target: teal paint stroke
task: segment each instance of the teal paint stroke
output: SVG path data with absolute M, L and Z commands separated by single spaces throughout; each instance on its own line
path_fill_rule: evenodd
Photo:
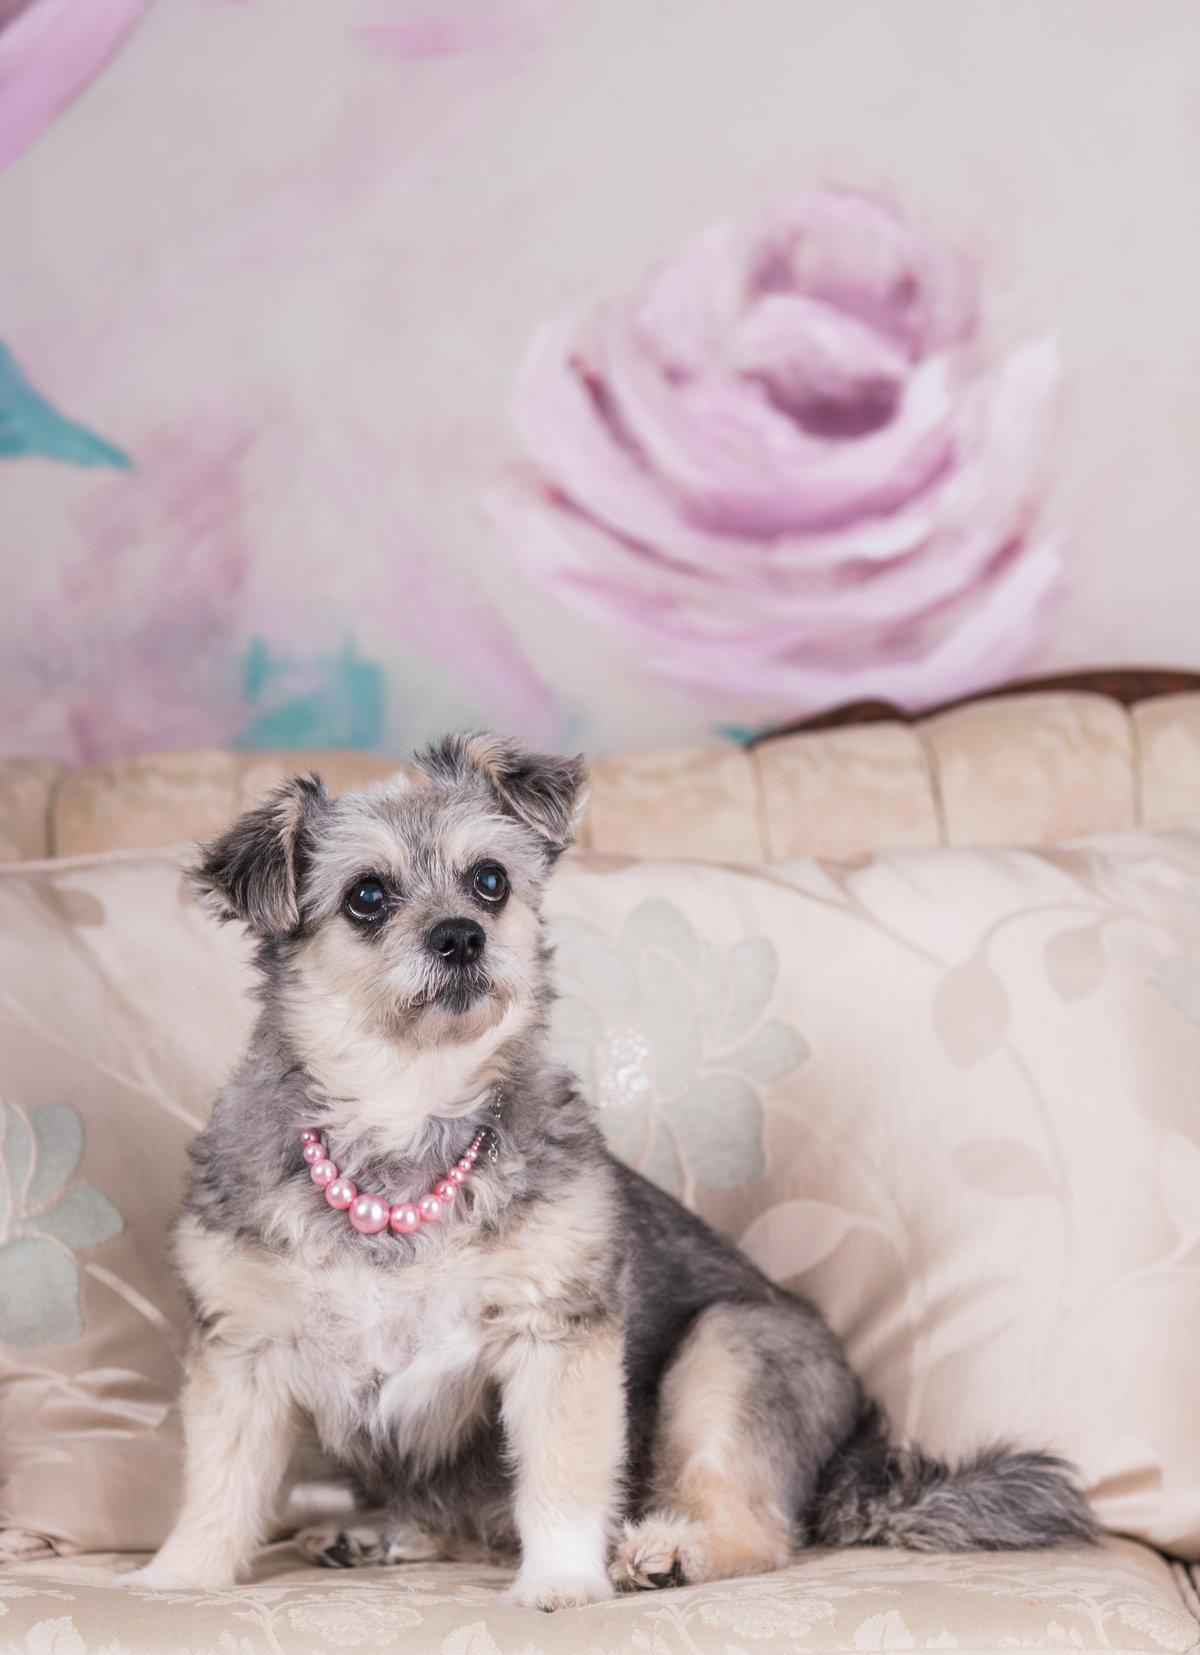
M 386 676 L 380 663 L 360 658 L 352 638 L 335 654 L 295 660 L 275 655 L 266 641 L 257 635 L 250 642 L 242 659 L 242 697 L 248 708 L 260 708 L 236 736 L 234 746 L 248 750 L 314 747 L 363 749 L 381 746 L 386 717 Z
M 83 426 L 61 415 L 34 389 L 7 348 L 0 342 L 0 459 L 37 455 L 84 467 L 106 466 L 128 470 L 132 463 L 127 455 Z
M 741 746 L 749 747 L 758 741 L 779 732 L 782 727 L 777 720 L 755 727 L 751 727 L 734 724 L 715 724 L 712 731 L 723 739 L 729 740 Z

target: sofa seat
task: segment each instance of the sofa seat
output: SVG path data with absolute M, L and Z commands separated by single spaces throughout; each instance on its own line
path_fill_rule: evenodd
M 0 1648 L 35 1655 L 329 1655 L 342 1650 L 403 1649 L 409 1655 L 629 1655 L 742 1655 L 774 1652 L 903 1649 L 1133 1651 L 1183 1655 L 1200 1645 L 1197 1601 L 1185 1571 L 1138 1542 L 1112 1538 L 1102 1545 L 1036 1553 L 935 1556 L 863 1548 L 812 1551 L 787 1570 L 751 1579 L 620 1597 L 608 1603 L 549 1615 L 504 1604 L 509 1571 L 475 1564 L 419 1564 L 334 1572 L 312 1567 L 285 1541 L 262 1552 L 253 1582 L 232 1591 L 115 1594 L 109 1582 L 142 1560 L 113 1553 L 37 1559 L 0 1570 Z

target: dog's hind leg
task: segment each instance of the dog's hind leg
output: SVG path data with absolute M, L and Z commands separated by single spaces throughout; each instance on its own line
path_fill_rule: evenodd
M 805 1505 L 832 1432 L 855 1392 L 832 1337 L 807 1306 L 792 1314 L 793 1301 L 780 1305 L 715 1304 L 701 1313 L 679 1348 L 661 1383 L 649 1508 L 639 1521 L 627 1525 L 610 1570 L 617 1585 L 654 1588 L 763 1572 L 783 1566 L 797 1549 L 796 1514 Z M 805 1399 L 813 1405 L 805 1420 L 799 1412 Z

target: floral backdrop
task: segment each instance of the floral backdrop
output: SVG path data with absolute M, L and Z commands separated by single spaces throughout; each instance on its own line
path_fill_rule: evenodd
M 0 750 L 91 760 L 187 744 L 372 746 L 399 752 L 450 724 L 490 723 L 536 742 L 606 748 L 713 739 L 871 695 L 926 706 L 1023 671 L 1137 659 L 1200 666 L 1194 531 L 1200 505 L 1200 326 L 1188 272 L 1200 256 L 1200 229 L 1186 209 L 1199 143 L 1185 66 L 1200 45 L 1200 13 L 1136 0 L 863 1 L 852 13 L 811 0 L 760 0 L 749 30 L 715 0 L 316 0 L 0 0 Z

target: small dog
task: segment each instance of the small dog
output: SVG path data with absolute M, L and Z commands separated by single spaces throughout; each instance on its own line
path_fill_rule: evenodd
M 196 1319 L 194 1351 L 183 1403 L 187 1458 L 183 1511 L 155 1561 L 124 1581 L 152 1587 L 232 1585 L 268 1531 L 280 1481 L 305 1418 L 378 1516 L 378 1525 L 309 1534 L 308 1553 L 334 1566 L 466 1555 L 469 1545 L 520 1556 L 512 1601 L 545 1609 L 590 1603 L 622 1586 L 659 1587 L 776 1569 L 804 1545 L 866 1543 L 941 1550 L 1038 1547 L 1096 1537 L 1095 1522 L 1066 1465 L 1046 1454 L 990 1450 L 955 1468 L 895 1445 L 815 1307 L 769 1281 L 733 1246 L 610 1154 L 572 1077 L 548 1058 L 545 1023 L 552 992 L 539 907 L 555 859 L 570 844 L 586 778 L 580 759 L 541 756 L 486 734 L 449 737 L 417 761 L 430 786 L 399 778 L 331 801 L 317 777 L 291 781 L 206 848 L 192 881 L 222 918 L 242 920 L 257 937 L 262 1012 L 248 1051 L 199 1140 L 174 1252 Z

